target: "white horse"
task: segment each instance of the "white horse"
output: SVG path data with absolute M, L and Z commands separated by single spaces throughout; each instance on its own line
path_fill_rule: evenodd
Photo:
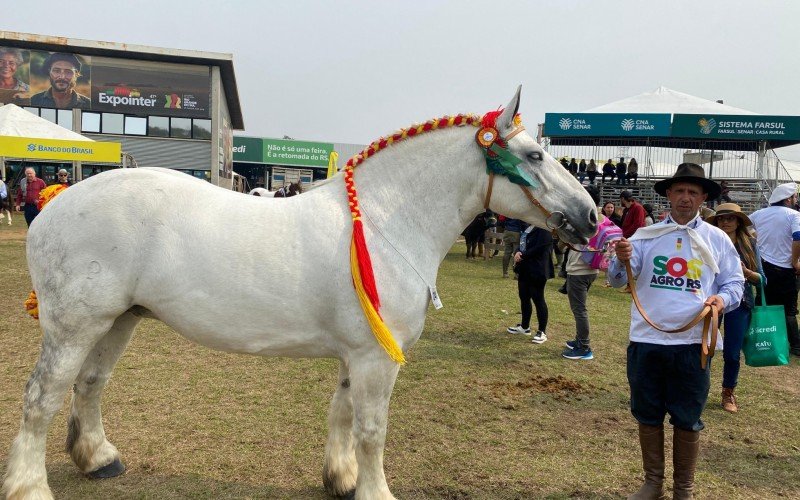
M 33 286 L 38 295 L 43 341 L 40 357 L 26 387 L 21 428 L 9 454 L 3 490 L 9 499 L 52 498 L 45 471 L 46 429 L 74 383 L 66 446 L 79 469 L 89 477 L 112 477 L 125 471 L 117 448 L 106 439 L 100 411 L 101 393 L 142 316 L 156 317 L 192 341 L 223 351 L 286 357 L 330 357 L 340 359 L 339 380 L 330 407 L 323 479 L 329 493 L 371 500 L 392 498 L 382 469 L 389 400 L 399 368 L 376 341 L 357 301 L 348 264 L 352 223 L 342 174 L 301 196 L 273 201 L 232 193 L 172 170 L 139 168 L 115 170 L 95 176 L 66 190 L 48 205 L 31 225 L 26 250 Z M 446 127 L 394 144 L 365 161 L 354 171 L 365 232 L 382 304 L 381 315 L 405 353 L 420 337 L 437 269 L 461 230 L 482 210 L 488 186 L 487 164 L 472 127 Z M 548 211 L 561 213 L 567 222 L 559 230 L 561 239 L 583 244 L 596 228 L 596 206 L 578 182 L 524 131 L 508 140 L 508 151 L 523 161 L 518 167 L 536 182 L 533 194 Z M 515 185 L 499 175 L 494 182 L 490 209 L 544 227 L 547 217 Z M 496 122 L 502 138 L 519 131 L 513 120 L 519 105 L 519 90 Z

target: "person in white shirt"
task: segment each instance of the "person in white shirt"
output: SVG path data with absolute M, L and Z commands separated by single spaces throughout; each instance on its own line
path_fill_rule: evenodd
M 625 264 L 629 263 L 636 281 L 635 287 L 643 307 L 654 323 L 664 329 L 674 329 L 685 325 L 706 305 L 715 305 L 721 313 L 738 307 L 743 293 L 744 280 L 738 255 L 729 237 L 721 230 L 704 222 L 698 212 L 703 201 L 719 196 L 720 186 L 706 177 L 702 166 L 690 163 L 680 164 L 674 176 L 654 184 L 655 191 L 669 200 L 671 209 L 664 221 L 642 228 L 629 240 L 624 238 L 616 244 L 616 256 L 611 261 L 608 271 L 609 282 L 616 288 L 627 283 Z M 630 497 L 634 499 L 662 498 L 664 477 L 664 419 L 667 413 L 673 426 L 674 498 L 693 498 L 695 469 L 699 450 L 699 431 L 704 428 L 701 416 L 710 388 L 710 362 L 701 367 L 702 323 L 682 333 L 664 333 L 649 326 L 632 303 L 631 312 L 630 343 L 627 352 L 627 371 L 631 394 L 631 412 L 638 422 L 645 481 L 640 490 Z
M 754 212 L 750 217 L 757 235 L 757 244 L 766 279 L 765 286 L 765 297 L 768 305 L 783 305 L 791 355 L 800 356 L 800 333 L 798 329 L 797 314 L 798 290 L 795 278 L 800 274 L 800 213 L 793 209 L 797 200 L 797 185 L 793 182 L 777 186 L 771 194 L 769 200 L 770 206 Z

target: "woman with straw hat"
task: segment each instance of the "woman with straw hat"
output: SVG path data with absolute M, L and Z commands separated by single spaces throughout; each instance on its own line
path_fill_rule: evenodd
M 755 239 L 751 237 L 747 227 L 752 227 L 752 222 L 736 203 L 725 203 L 718 206 L 716 214 L 706 218 L 707 222 L 720 228 L 729 236 L 739 255 L 745 280 L 745 288 L 740 307 L 724 314 L 724 334 L 723 353 L 724 365 L 722 387 L 722 408 L 734 414 L 739 410 L 734 393 L 734 389 L 737 385 L 740 366 L 740 356 L 743 340 L 750 321 L 751 311 L 755 303 L 752 285 L 757 285 L 764 277 L 760 259 L 757 253 Z

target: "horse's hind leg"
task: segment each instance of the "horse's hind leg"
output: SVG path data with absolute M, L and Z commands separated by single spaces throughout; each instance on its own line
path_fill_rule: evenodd
M 353 406 L 350 388 L 349 371 L 343 360 L 340 364 L 338 385 L 330 405 L 328 421 L 329 425 L 329 434 L 325 449 L 325 459 L 323 471 L 323 482 L 328 493 L 334 496 L 346 496 L 351 494 L 355 488 L 358 472 L 352 431 L 353 423 Z
M 117 318 L 109 332 L 97 343 L 87 357 L 75 381 L 68 426 L 66 449 L 79 469 L 88 476 L 95 479 L 112 477 L 122 474 L 125 469 L 120 459 L 118 450 L 106 438 L 102 422 L 101 407 L 101 395 L 115 365 L 127 346 L 133 332 L 140 319 L 129 311 Z
M 353 430 L 358 468 L 358 475 L 355 496 L 356 500 L 394 499 L 387 485 L 383 468 L 383 456 L 387 425 L 389 401 L 400 366 L 392 361 L 381 349 L 350 363 L 350 375 L 354 420 Z
M 44 314 L 41 318 L 44 333 L 41 352 L 35 368 L 25 388 L 22 420 L 20 430 L 10 449 L 2 491 L 8 500 L 25 499 L 48 499 L 52 498 L 47 482 L 45 458 L 47 431 L 52 418 L 63 403 L 64 396 L 77 375 L 87 355 L 95 343 L 111 326 L 110 321 L 97 320 L 77 326 L 57 321 L 48 321 Z

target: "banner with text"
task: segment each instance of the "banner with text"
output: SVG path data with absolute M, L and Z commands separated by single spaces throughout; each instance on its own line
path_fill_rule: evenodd
M 329 155 L 334 149 L 334 144 L 303 141 L 265 138 L 261 139 L 241 137 L 234 137 L 233 142 L 234 161 L 261 162 L 273 165 L 279 165 L 300 166 L 328 169 Z M 261 157 L 257 160 L 259 152 L 259 146 Z
M 120 163 L 121 147 L 120 143 L 89 141 L 77 141 L 46 139 L 35 139 L 23 137 L 0 136 L 0 157 L 28 158 L 105 163 Z
M 580 136 L 603 137 L 662 137 L 670 135 L 670 114 L 613 113 L 546 113 L 544 135 L 552 137 L 571 137 Z
M 65 52 L 51 52 L 4 47 L 0 47 L 0 104 L 11 103 L 24 106 L 64 109 L 78 108 L 97 111 L 204 118 L 210 118 L 210 74 L 208 66 L 170 63 L 90 56 Z
M 778 140 L 785 141 L 800 140 L 800 116 L 740 115 L 723 115 L 675 114 L 673 119 L 672 132 L 672 137 L 719 139 L 740 139 L 760 141 L 765 140 Z

